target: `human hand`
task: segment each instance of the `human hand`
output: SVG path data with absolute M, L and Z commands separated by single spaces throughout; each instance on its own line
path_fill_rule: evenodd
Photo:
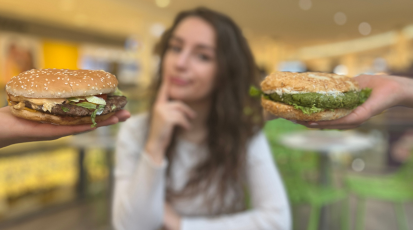
M 413 88 L 412 80 L 401 77 L 378 75 L 362 75 L 355 78 L 358 83 L 360 88 L 364 88 L 367 87 L 372 88 L 372 92 L 368 100 L 354 110 L 348 115 L 336 120 L 327 121 L 309 122 L 295 121 L 296 123 L 301 124 L 310 128 L 331 129 L 350 129 L 358 127 L 370 118 L 382 112 L 387 109 L 397 105 L 401 105 L 410 106 L 413 102 L 413 97 L 410 95 Z
M 95 130 L 98 127 L 112 125 L 126 120 L 130 117 L 130 113 L 125 110 L 120 110 L 107 120 L 97 123 L 97 127 L 92 128 L 90 124 L 71 126 L 63 126 L 41 123 L 16 117 L 11 113 L 9 107 L 7 106 L 0 109 L 0 126 L 2 127 L 0 133 L 0 148 L 13 144 L 18 143 L 36 141 L 54 140 L 66 136 Z
M 168 88 L 169 82 L 166 80 L 164 80 L 158 94 L 153 110 L 153 116 L 151 121 L 148 140 L 145 147 L 145 151 L 152 156 L 153 160 L 160 164 L 163 160 L 166 148 L 170 142 L 173 130 L 176 125 L 185 129 L 190 129 L 191 127 L 190 119 L 195 118 L 196 114 L 192 109 L 182 102 L 178 101 L 170 101 L 168 97 Z
M 181 226 L 181 218 L 171 206 L 167 203 L 165 203 L 164 206 L 164 226 L 165 230 L 179 230 Z

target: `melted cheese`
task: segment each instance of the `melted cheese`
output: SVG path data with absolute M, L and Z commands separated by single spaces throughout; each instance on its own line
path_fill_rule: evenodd
M 25 107 L 22 109 L 32 112 L 40 113 L 38 111 Z
M 52 108 L 57 104 L 62 104 L 67 99 L 25 99 L 28 101 L 33 104 L 43 106 L 42 109 L 43 111 L 47 111 L 51 112 Z
M 42 98 L 32 99 L 23 97 L 15 96 L 9 96 L 8 94 L 8 96 L 10 100 L 22 102 L 23 101 L 27 101 L 34 105 L 41 106 L 43 111 L 47 111 L 51 112 L 52 109 L 55 105 L 60 104 L 61 104 L 67 100 L 65 99 L 55 99 L 57 98 L 43 99 Z
M 50 104 L 54 103 L 55 104 L 61 104 L 65 101 L 67 100 L 65 99 L 29 99 L 27 98 L 24 100 L 28 101 L 33 104 L 39 105 Z
M 25 108 L 25 103 L 22 101 L 17 104 L 12 107 L 17 110 L 21 110 L 21 109 Z

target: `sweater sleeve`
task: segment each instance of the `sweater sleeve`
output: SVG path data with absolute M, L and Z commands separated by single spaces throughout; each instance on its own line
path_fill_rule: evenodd
M 211 229 L 218 230 L 248 230 L 252 229 L 261 230 L 287 230 L 291 229 L 291 217 L 290 210 L 286 193 L 284 189 L 282 181 L 274 163 L 265 135 L 261 132 L 254 137 L 248 146 L 247 161 L 247 177 L 252 203 L 252 209 L 247 211 L 230 215 L 221 216 L 214 218 L 182 218 L 181 230 L 207 230 Z
M 116 146 L 116 166 L 114 171 L 115 183 L 113 202 L 112 222 L 116 230 L 124 230 L 145 229 L 149 230 L 158 229 L 162 226 L 164 198 L 164 176 L 167 163 L 165 160 L 161 166 L 154 163 L 151 159 L 143 150 L 145 139 L 145 116 L 140 116 L 129 120 L 122 125 L 118 135 Z

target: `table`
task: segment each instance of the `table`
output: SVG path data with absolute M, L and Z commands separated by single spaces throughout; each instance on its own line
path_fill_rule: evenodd
M 106 157 L 109 170 L 109 187 L 112 188 L 114 183 L 113 178 L 113 169 L 112 154 L 115 148 L 116 137 L 110 134 L 110 127 L 101 127 L 95 131 L 82 134 L 74 135 L 71 141 L 71 145 L 77 147 L 79 151 L 79 156 L 78 161 L 79 169 L 77 190 L 78 198 L 81 200 L 85 198 L 86 188 L 87 184 L 86 177 L 86 171 L 84 167 L 85 149 L 88 148 L 101 148 L 105 150 Z M 110 194 L 113 191 L 109 191 Z
M 279 140 L 281 144 L 290 148 L 308 151 L 314 151 L 320 154 L 320 172 L 319 183 L 323 185 L 328 185 L 331 183 L 328 179 L 329 155 L 331 153 L 349 152 L 354 153 L 362 151 L 373 147 L 376 142 L 376 138 L 371 135 L 366 135 L 356 131 L 337 131 L 331 130 L 327 131 L 319 130 L 307 130 L 303 131 L 288 133 L 282 136 Z M 327 229 L 327 225 L 325 215 L 326 211 L 326 207 L 321 208 L 320 221 L 320 229 Z

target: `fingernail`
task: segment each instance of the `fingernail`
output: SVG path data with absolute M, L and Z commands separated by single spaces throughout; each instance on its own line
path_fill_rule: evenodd
M 319 125 L 317 124 L 319 123 L 315 123 L 313 122 L 308 125 L 313 126 Z

